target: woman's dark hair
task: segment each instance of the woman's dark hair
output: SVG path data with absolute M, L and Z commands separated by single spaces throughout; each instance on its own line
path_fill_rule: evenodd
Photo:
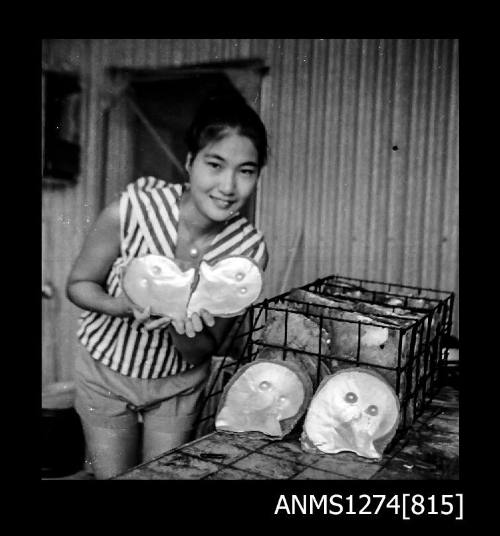
M 267 135 L 265 127 L 259 116 L 246 102 L 243 97 L 236 95 L 227 96 L 210 97 L 201 104 L 186 135 L 186 145 L 193 158 L 209 143 L 217 141 L 224 137 L 228 128 L 234 128 L 239 135 L 247 137 L 254 143 L 258 156 L 258 165 L 260 170 L 266 164 L 268 154 Z

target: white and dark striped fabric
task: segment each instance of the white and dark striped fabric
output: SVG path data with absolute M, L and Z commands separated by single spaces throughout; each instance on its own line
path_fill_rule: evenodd
M 92 357 L 117 372 L 134 378 L 153 379 L 181 373 L 193 367 L 182 358 L 173 345 L 171 337 L 166 328 L 146 332 L 134 318 L 119 318 L 99 313 L 86 311 L 81 316 L 77 335 Z M 128 186 L 120 200 L 121 253 L 112 266 L 106 281 L 107 292 L 114 297 L 121 293 L 120 272 L 131 258 L 151 254 L 163 255 L 174 258 L 176 245 L 179 216 L 179 202 L 186 185 L 170 184 L 152 177 L 143 177 Z M 202 259 L 214 263 L 228 255 L 245 255 L 261 263 L 268 255 L 263 235 L 245 218 L 236 214 L 227 223 L 223 230 L 214 239 Z

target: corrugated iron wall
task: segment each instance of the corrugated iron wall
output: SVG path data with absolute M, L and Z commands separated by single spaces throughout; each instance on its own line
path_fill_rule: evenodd
M 70 378 L 74 353 L 81 351 L 74 335 L 78 310 L 64 298 L 64 281 L 87 229 L 104 202 L 105 192 L 113 189 L 113 185 L 103 183 L 103 92 L 106 67 L 163 67 L 239 59 L 262 58 L 270 68 L 262 87 L 260 112 L 269 130 L 271 157 L 258 189 L 257 221 L 267 237 L 271 254 L 266 295 L 279 293 L 286 275 L 286 287 L 338 272 L 343 275 L 458 291 L 458 40 L 443 39 L 425 40 L 235 39 L 119 39 L 97 40 L 46 40 L 43 44 L 44 65 L 81 70 L 84 86 L 83 171 L 77 185 L 65 188 L 45 187 L 43 196 L 44 232 L 43 268 L 56 287 L 56 299 L 44 302 L 44 315 L 55 320 L 44 328 L 44 382 Z M 454 332 L 458 333 L 458 315 Z
M 303 227 L 305 234 L 293 283 L 305 282 L 330 273 L 453 290 L 458 290 L 458 42 L 451 40 L 296 40 L 278 44 L 271 58 L 271 65 L 277 67 L 270 77 L 268 99 L 263 99 L 264 113 L 270 129 L 274 154 L 261 189 L 261 225 L 272 234 L 272 243 L 281 246 L 281 255 L 273 258 L 283 266 L 294 235 Z M 281 272 L 278 268 L 274 273 L 274 289 L 279 285 Z
M 95 146 L 96 129 L 90 128 L 91 121 L 95 116 L 95 91 L 92 84 L 89 84 L 91 59 L 89 44 L 82 40 L 62 40 L 51 46 L 44 46 L 44 66 L 64 71 L 79 71 L 87 74 L 82 78 L 83 94 L 83 117 L 81 164 L 82 172 L 75 186 L 43 185 L 42 196 L 42 281 L 51 285 L 54 290 L 52 299 L 42 299 L 42 379 L 44 384 L 48 382 L 71 379 L 74 354 L 78 351 L 75 336 L 77 317 L 81 312 L 66 299 L 64 286 L 71 264 L 76 256 L 89 226 L 94 219 L 97 209 L 98 190 L 99 186 L 95 178 L 96 159 L 95 151 L 89 150 Z

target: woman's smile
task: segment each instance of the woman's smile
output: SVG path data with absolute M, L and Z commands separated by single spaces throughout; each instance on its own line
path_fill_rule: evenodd
M 235 199 L 229 200 L 213 195 L 209 195 L 216 207 L 222 210 L 227 210 L 231 208 L 236 202 L 236 200 Z

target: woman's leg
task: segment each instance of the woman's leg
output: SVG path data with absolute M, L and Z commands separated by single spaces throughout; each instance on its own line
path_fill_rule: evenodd
M 147 461 L 188 442 L 193 438 L 194 429 L 205 392 L 205 386 L 208 378 L 210 362 L 206 362 L 202 365 L 183 373 L 159 380 L 153 380 L 149 385 L 149 395 L 151 401 L 160 400 L 160 405 L 143 412 L 143 445 L 142 449 L 143 461 Z
M 128 405 L 141 403 L 136 392 L 141 391 L 137 380 L 121 375 L 86 355 L 82 355 L 75 361 L 75 407 L 81 419 L 85 438 L 87 461 L 96 479 L 104 479 L 112 477 L 138 464 L 140 460 L 140 432 L 137 415 Z
M 96 479 L 105 479 L 110 478 L 127 470 L 139 463 L 139 448 L 140 442 L 139 425 L 127 428 L 103 428 L 83 422 L 83 428 L 85 437 L 87 453 L 92 470 Z
M 177 430 L 162 431 L 157 424 L 146 418 L 144 420 L 144 429 L 142 449 L 142 461 L 148 461 L 189 441 L 191 436 L 191 429 L 182 428 Z

